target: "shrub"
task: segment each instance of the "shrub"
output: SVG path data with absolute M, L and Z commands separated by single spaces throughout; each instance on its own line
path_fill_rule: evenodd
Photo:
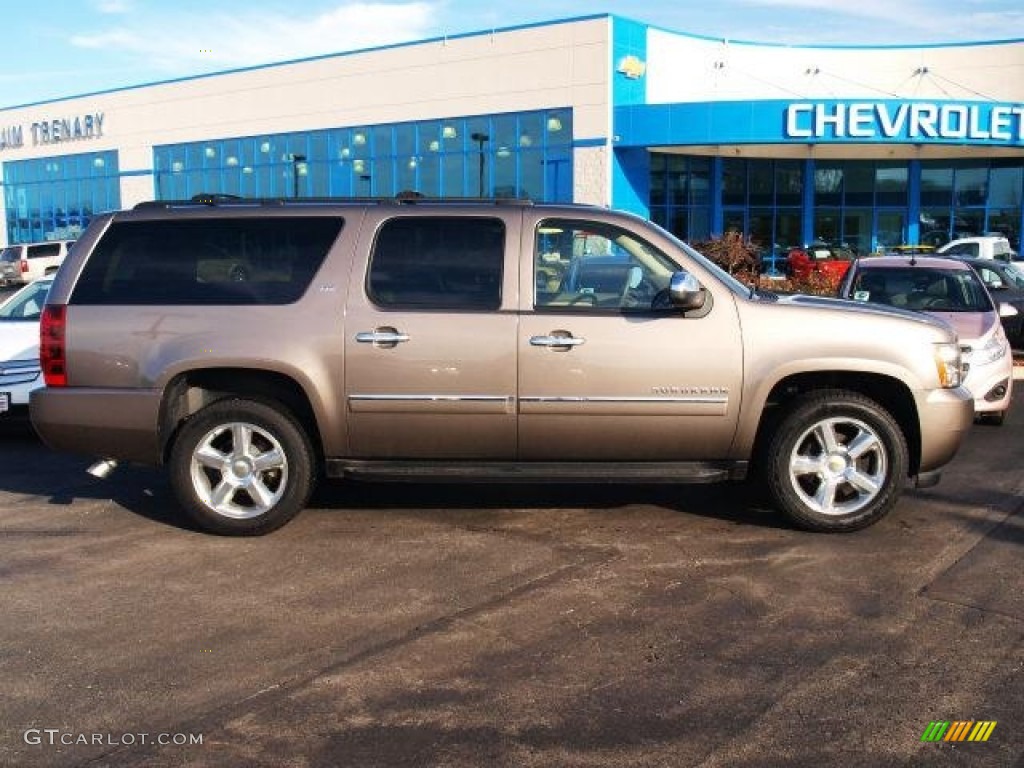
M 762 249 L 757 245 L 737 232 L 731 231 L 722 236 L 690 243 L 692 247 L 745 284 L 750 285 L 756 282 L 758 287 L 780 293 L 799 293 L 824 296 L 836 296 L 838 285 L 821 272 L 813 271 L 806 277 L 799 278 L 789 277 L 782 279 L 768 278 L 761 274 L 762 258 Z

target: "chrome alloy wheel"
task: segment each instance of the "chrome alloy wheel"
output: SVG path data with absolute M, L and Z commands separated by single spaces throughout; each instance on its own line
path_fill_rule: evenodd
M 277 439 L 265 430 L 250 423 L 232 422 L 219 425 L 205 434 L 192 453 L 190 471 L 193 488 L 197 496 L 208 508 L 225 517 L 237 519 L 251 519 L 265 514 L 278 503 L 286 490 L 288 477 L 288 463 L 285 453 Z
M 874 430 L 861 420 L 841 417 L 821 420 L 803 432 L 797 441 L 788 461 L 790 482 L 797 494 L 808 507 L 823 515 L 846 515 L 860 510 L 871 503 L 882 491 L 888 471 L 887 451 L 882 440 Z

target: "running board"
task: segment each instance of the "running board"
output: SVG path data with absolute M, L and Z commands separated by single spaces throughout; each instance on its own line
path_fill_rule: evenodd
M 700 484 L 745 479 L 748 462 L 533 462 L 410 461 L 327 459 L 326 473 L 328 477 L 374 481 L 409 482 L 471 482 L 524 483 L 547 482 L 572 483 L 643 483 Z

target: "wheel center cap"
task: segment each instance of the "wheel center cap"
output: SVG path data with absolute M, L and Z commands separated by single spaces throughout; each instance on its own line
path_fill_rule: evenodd
M 838 475 L 846 471 L 849 465 L 848 459 L 844 455 L 838 454 L 833 454 L 828 459 L 826 465 L 829 472 Z
M 251 463 L 246 459 L 237 459 L 232 463 L 231 468 L 232 474 L 239 479 L 243 479 L 251 475 L 252 469 Z

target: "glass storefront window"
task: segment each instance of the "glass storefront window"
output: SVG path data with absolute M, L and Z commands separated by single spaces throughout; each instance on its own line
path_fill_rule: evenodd
M 661 153 L 652 153 L 650 157 L 650 198 L 649 200 L 651 207 L 665 205 L 667 197 L 666 193 L 668 156 Z
M 749 170 L 748 183 L 749 187 L 748 204 L 754 206 L 772 205 L 774 201 L 774 178 L 772 161 L 752 160 L 749 164 Z
M 747 204 L 746 193 L 746 160 L 727 158 L 722 161 L 722 202 L 723 206 L 742 205 Z
M 1019 251 L 1020 247 L 1020 225 L 1022 210 L 1020 206 L 1012 208 L 990 210 L 987 231 L 1000 233 L 1008 238 L 1013 248 Z
M 442 157 L 442 192 L 444 197 L 453 197 L 466 196 L 465 183 L 467 160 L 465 153 L 447 154 Z
M 922 164 L 921 175 L 921 205 L 926 206 L 947 206 L 952 203 L 953 181 L 953 169 L 949 167 L 937 167 L 932 165 Z
M 688 201 L 688 190 L 689 182 L 687 158 L 682 156 L 669 156 L 667 164 L 667 177 L 668 193 L 667 197 L 669 205 L 686 205 Z
M 777 161 L 775 173 L 775 201 L 778 206 L 798 206 L 802 204 L 803 181 L 803 170 L 800 163 L 793 161 Z
M 1020 208 L 1022 204 L 1022 193 L 1024 189 L 1024 168 L 1019 167 L 993 167 L 990 172 L 990 185 L 988 199 L 988 205 L 995 207 L 1013 207 Z
M 838 165 L 821 164 L 814 170 L 815 196 L 815 205 L 817 206 L 841 204 L 843 180 L 843 169 Z
M 847 208 L 844 212 L 842 234 L 839 244 L 859 254 L 869 253 L 872 249 L 872 216 L 873 212 L 872 208 L 861 209 L 853 209 Z
M 538 201 L 571 201 L 573 192 L 572 149 L 572 113 L 568 110 L 538 111 L 371 126 L 358 126 L 307 132 L 224 139 L 158 147 L 154 149 L 155 188 L 159 199 L 186 198 L 199 192 L 221 192 L 264 197 L 393 195 L 410 189 L 432 197 L 472 196 L 527 196 Z
M 814 219 L 814 239 L 829 243 L 838 243 L 840 239 L 841 214 L 838 209 L 833 210 L 823 209 L 816 209 Z
M 844 187 L 843 204 L 847 206 L 868 206 L 873 205 L 875 176 L 875 169 L 868 163 L 849 163 L 844 170 Z
M 956 168 L 955 178 L 956 206 L 963 206 L 984 205 L 987 195 L 988 167 L 977 167 L 973 168 Z
M 117 151 L 103 151 L 3 163 L 3 191 L 7 217 L 7 240 L 11 243 L 77 238 L 96 212 L 120 208 L 120 175 Z
M 894 211 L 879 212 L 876 228 L 876 247 L 883 249 L 907 243 L 905 229 L 905 216 L 902 212 Z M 918 241 L 924 243 L 923 238 Z
M 710 159 L 705 157 L 690 158 L 689 169 L 689 204 L 694 207 L 710 205 L 711 201 L 710 191 L 711 181 L 711 166 Z
M 874 204 L 880 206 L 906 206 L 908 202 L 908 166 L 904 163 L 890 166 L 880 164 L 875 171 L 875 197 Z

